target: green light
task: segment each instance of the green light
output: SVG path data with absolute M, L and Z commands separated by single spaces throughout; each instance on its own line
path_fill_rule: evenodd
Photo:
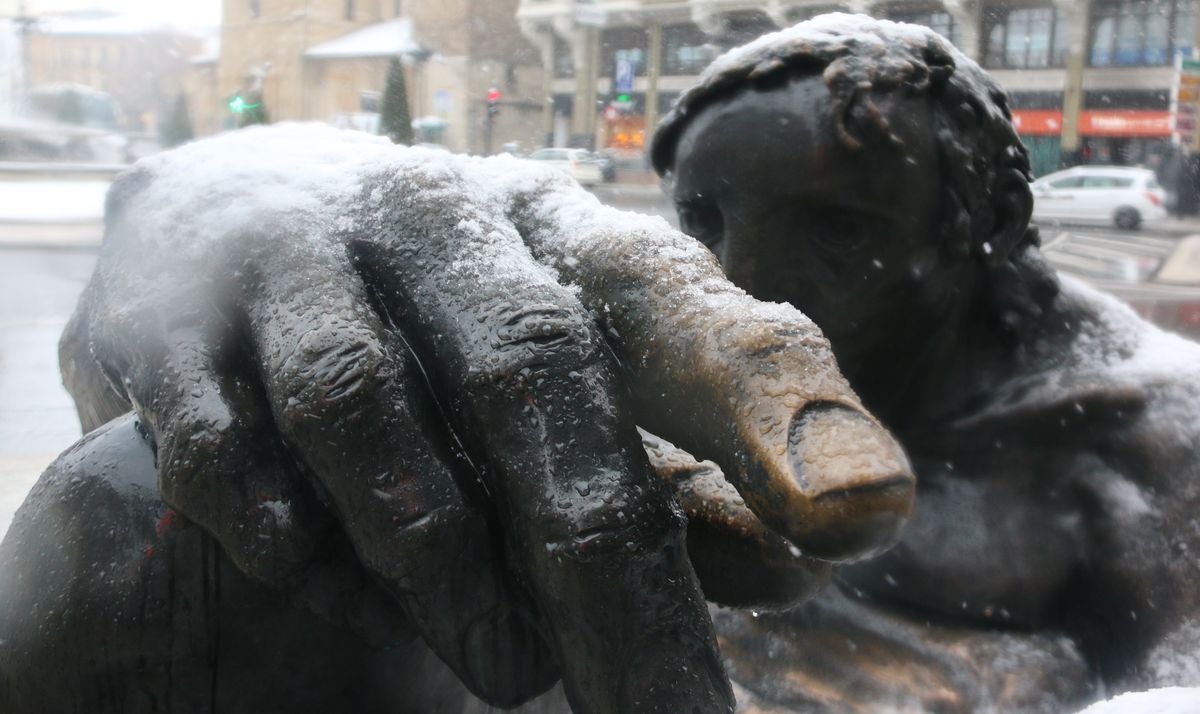
M 617 96 L 617 101 L 623 103 L 627 103 L 631 101 L 631 94 L 621 94 Z
M 231 112 L 237 114 L 241 114 L 259 107 L 262 103 L 257 103 L 251 104 L 247 103 L 241 95 L 238 95 L 229 101 L 228 106 Z

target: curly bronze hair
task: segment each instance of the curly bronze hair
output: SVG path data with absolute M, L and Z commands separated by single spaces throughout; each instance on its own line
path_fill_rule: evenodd
M 891 131 L 888 120 L 871 99 L 873 92 L 890 91 L 929 97 L 934 109 L 936 141 L 943 184 L 940 235 L 944 247 L 962 255 L 974 255 L 984 266 L 992 313 L 1003 331 L 1017 341 L 1027 320 L 1041 315 L 1044 307 L 1058 292 L 1058 282 L 1039 252 L 1040 239 L 1036 227 L 1028 226 L 1030 200 L 1014 202 L 1001 200 L 1006 192 L 1021 191 L 1029 198 L 1030 167 L 1028 154 L 1012 124 L 1007 95 L 986 72 L 937 33 L 925 27 L 836 13 L 817 17 L 735 48 L 715 60 L 702 74 L 698 83 L 684 91 L 654 133 L 650 151 L 653 168 L 668 181 L 674 164 L 676 143 L 691 119 L 713 103 L 750 88 L 767 88 L 790 77 L 820 74 L 832 97 L 831 111 L 838 140 L 850 151 L 864 150 L 881 140 L 903 150 L 903 142 Z M 1016 221 L 1024 226 L 1019 240 L 1008 251 L 988 243 L 1001 221 Z

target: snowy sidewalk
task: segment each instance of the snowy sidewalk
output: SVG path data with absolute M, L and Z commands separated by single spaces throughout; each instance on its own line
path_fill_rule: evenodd
M 70 249 L 83 248 L 97 248 L 101 242 L 103 231 L 103 224 L 99 221 L 72 223 L 10 223 L 0 220 L 0 248 Z
M 0 402 L 0 537 L 7 528 L 13 514 L 42 470 L 60 453 L 80 437 L 80 427 L 71 400 L 62 385 L 58 369 L 57 342 L 96 260 L 93 252 L 57 250 L 26 250 L 14 248 L 0 251 L 0 393 L 5 396 Z

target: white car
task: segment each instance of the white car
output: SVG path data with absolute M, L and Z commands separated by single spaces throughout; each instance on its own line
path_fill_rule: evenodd
M 602 172 L 600 164 L 594 160 L 590 152 L 583 149 L 545 148 L 536 151 L 529 155 L 526 159 L 542 162 L 560 169 L 567 173 L 579 183 L 586 186 L 602 183 Z
M 1033 220 L 1039 222 L 1084 223 L 1113 225 L 1126 230 L 1134 230 L 1144 223 L 1160 220 L 1167 216 L 1165 205 L 1166 196 L 1151 170 L 1125 167 L 1095 166 L 1081 166 L 1050 174 L 1035 181 L 1032 185 L 1034 197 Z

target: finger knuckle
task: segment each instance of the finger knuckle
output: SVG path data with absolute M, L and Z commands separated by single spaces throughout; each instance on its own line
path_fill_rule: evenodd
M 546 522 L 543 546 L 547 555 L 553 558 L 567 558 L 573 560 L 592 560 L 598 558 L 617 557 L 656 548 L 669 541 L 682 538 L 686 522 L 677 508 L 645 508 L 637 509 L 613 507 L 599 510 L 582 519 L 556 518 Z
M 478 365 L 467 378 L 475 384 L 505 383 L 526 375 L 532 370 L 572 370 L 590 365 L 598 356 L 599 338 L 589 316 L 582 307 L 558 303 L 505 309 L 501 311 L 486 351 L 475 360 Z
M 209 415 L 192 414 L 181 419 L 177 419 L 156 435 L 157 452 L 156 461 L 164 497 L 171 501 L 183 498 L 198 485 L 202 488 L 200 475 L 207 470 L 223 471 L 232 466 L 226 456 L 231 451 L 236 449 L 237 434 L 229 421 Z
M 284 417 L 298 417 L 297 411 L 306 411 L 316 406 L 339 405 L 371 390 L 371 387 L 387 379 L 393 367 L 384 350 L 371 335 L 348 328 L 340 330 L 314 330 L 304 335 L 284 361 L 280 371 L 286 403 Z

